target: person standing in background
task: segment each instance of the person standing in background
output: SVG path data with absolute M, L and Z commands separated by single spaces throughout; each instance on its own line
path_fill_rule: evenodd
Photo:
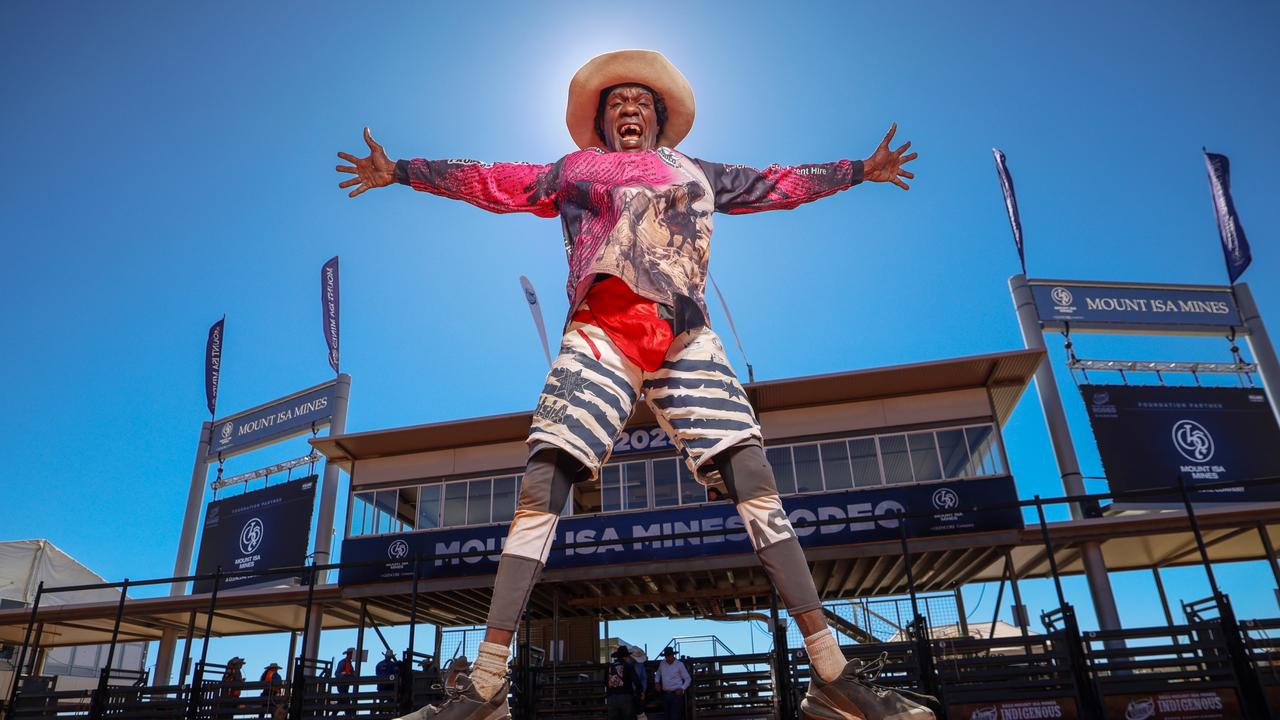
M 663 660 L 659 662 L 655 677 L 658 684 L 658 688 L 663 694 L 663 704 L 666 720 L 683 720 L 685 705 L 685 693 L 691 683 L 691 677 L 686 667 L 680 660 L 676 659 L 674 650 L 670 647 L 666 647 L 662 652 Z

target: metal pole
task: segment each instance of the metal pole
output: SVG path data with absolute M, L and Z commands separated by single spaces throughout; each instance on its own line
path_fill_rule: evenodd
M 413 585 L 411 589 L 411 606 L 408 645 L 408 654 L 407 658 L 408 662 L 412 663 L 415 646 L 418 602 L 418 588 L 420 576 L 420 559 L 419 555 L 415 554 L 414 559 L 414 568 Z
M 120 625 L 122 621 L 123 612 L 127 596 L 127 592 L 129 584 L 129 579 L 125 578 L 122 584 L 121 592 L 121 596 L 117 606 L 110 642 L 108 646 L 108 653 L 106 662 L 103 670 L 108 674 L 113 663 Z
M 1174 623 L 1170 607 L 1160 574 L 1159 567 L 1152 567 L 1153 576 L 1166 620 L 1168 626 L 1172 627 Z
M 357 665 L 361 664 L 363 656 L 363 648 L 365 623 L 367 612 L 367 601 L 361 600 L 360 611 L 359 624 L 355 657 L 355 662 Z M 362 669 L 359 669 L 356 674 L 363 675 Z
M 1034 496 L 1043 540 L 1060 607 L 1065 609 L 1067 604 L 1061 583 L 1054 550 L 1048 530 L 1042 503 L 1040 495 Z
M 16 698 L 20 682 L 22 669 L 31 639 L 32 632 L 35 627 L 37 614 L 43 593 L 44 582 L 42 580 L 38 585 L 37 592 L 34 598 L 28 623 L 17 662 L 14 666 L 14 673 L 12 683 L 7 701 L 5 706 L 11 708 Z
M 1014 614 L 1015 623 L 1019 626 L 1021 633 L 1024 638 L 1028 637 L 1029 633 L 1027 614 L 1025 610 L 1019 588 L 1016 567 L 1012 559 L 1011 553 L 1006 550 L 1006 560 L 1009 570 L 1010 587 L 1014 603 L 1017 609 Z
M 192 611 L 189 616 L 189 621 L 184 642 L 183 659 L 177 684 L 180 686 L 185 683 L 187 673 L 190 669 L 190 663 L 191 647 L 193 640 L 195 624 L 196 612 Z
M 173 573 L 173 577 L 184 577 L 190 573 L 196 536 L 205 493 L 205 484 L 207 480 L 209 444 L 212 430 L 212 423 L 206 420 L 201 426 L 189 488 L 186 508 Z M 167 630 L 162 632 L 157 650 L 156 667 L 156 678 L 162 678 L 166 685 L 172 676 L 173 660 L 177 637 L 175 631 Z M 170 584 L 170 596 L 179 596 L 187 593 L 187 581 L 180 581 Z
M 295 631 L 290 631 L 290 640 L 288 654 L 288 664 L 286 668 L 286 683 L 291 685 L 295 669 L 297 654 L 298 633 Z
M 1215 601 L 1219 608 L 1220 614 L 1222 614 L 1223 598 L 1220 591 L 1200 528 L 1198 520 L 1186 488 L 1185 479 L 1180 475 L 1178 479 L 1178 486 L 1198 550 L 1202 560 Z
M 1047 428 L 1064 489 L 1069 497 L 1087 494 L 1050 360 L 1046 353 L 1035 373 L 1035 380 Z M 1085 542 L 1080 545 L 1086 578 L 1100 627 L 1105 630 L 1116 630 L 1121 628 L 1118 610 L 1100 545 L 1095 542 Z M 1011 276 L 1009 284 L 1025 346 L 1030 349 L 1046 350 L 1041 324 L 1025 274 Z M 1072 517 L 1078 519 L 1083 515 L 1078 503 L 1070 503 Z
M 301 646 L 297 663 L 298 667 L 292 679 L 290 700 L 288 716 L 295 720 L 301 718 L 303 693 L 305 686 L 305 664 L 308 659 L 313 659 L 317 652 L 314 646 L 318 644 L 318 632 L 315 640 L 311 639 L 309 630 L 312 626 L 313 606 L 313 597 L 316 578 L 315 567 L 311 566 L 306 574 L 308 589 L 304 619 L 304 629 L 302 633 Z
M 970 637 L 969 633 L 966 610 L 963 598 L 961 586 L 957 586 L 953 589 L 958 613 L 958 628 L 960 632 L 960 637 L 966 638 Z
M 1009 574 L 1009 564 L 1007 560 L 1003 575 L 998 585 L 998 589 L 993 612 L 993 615 L 989 630 L 988 637 L 991 638 L 995 637 L 995 633 L 997 626 L 999 612 L 1003 598 L 1005 582 Z
M 207 658 L 208 641 L 216 608 L 216 602 L 221 576 L 221 566 L 217 566 L 214 576 L 214 581 L 210 596 L 210 603 L 207 612 L 206 623 L 202 640 L 202 649 L 200 661 L 196 665 L 193 673 L 191 686 L 189 690 L 189 700 L 187 712 L 187 720 L 195 720 L 199 717 L 202 695 L 203 675 Z M 194 613 L 193 611 L 192 625 L 194 626 Z
M 1258 523 L 1257 528 L 1259 533 L 1277 586 L 1276 591 L 1277 602 L 1280 603 L 1280 566 L 1277 562 L 1276 552 L 1270 539 L 1268 531 L 1264 523 Z
M 330 557 L 338 483 L 338 466 L 326 459 L 321 487 L 321 496 L 313 549 L 314 565 L 324 565 L 330 563 Z M 338 375 L 335 391 L 333 408 L 329 430 L 329 436 L 344 434 L 350 392 L 351 376 L 344 373 Z M 320 583 L 328 583 L 328 571 L 322 571 Z
M 778 706 L 779 718 L 793 718 L 790 677 L 790 659 L 785 627 L 779 617 L 778 595 L 776 589 L 771 589 L 770 600 L 770 616 L 772 636 L 774 651 L 774 671 L 776 690 L 775 695 Z
M 1247 283 L 1237 283 L 1233 288 L 1237 306 L 1248 333 L 1249 346 L 1274 413 L 1280 422 L 1280 380 L 1280 363 L 1259 312 L 1251 291 Z
M 913 623 L 918 622 L 921 616 L 919 610 L 918 602 L 908 545 L 905 513 L 899 513 L 900 543 L 908 589 L 913 613 Z

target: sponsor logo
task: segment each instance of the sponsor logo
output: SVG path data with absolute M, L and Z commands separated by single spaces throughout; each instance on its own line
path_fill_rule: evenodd
M 1061 312 L 1072 312 L 1076 309 L 1072 304 L 1074 300 L 1072 293 L 1067 288 L 1060 286 L 1056 286 L 1050 292 L 1050 298 L 1055 305 L 1055 309 Z
M 1134 700 L 1128 703 L 1125 715 L 1125 720 L 1146 720 L 1155 716 L 1156 710 L 1155 702 L 1151 697 Z
M 998 715 L 998 709 L 994 706 L 990 706 L 975 710 L 970 716 L 970 720 L 999 720 Z
M 253 554 L 258 548 L 261 543 L 264 536 L 264 528 L 263 523 L 259 519 L 255 517 L 246 522 L 241 531 L 239 538 L 239 544 L 242 554 L 247 555 Z
M 225 442 L 230 440 L 234 429 L 233 422 L 226 422 L 221 429 L 220 434 L 222 442 Z
M 1205 462 L 1212 458 L 1215 450 L 1213 438 L 1209 432 L 1200 424 L 1191 420 L 1183 419 L 1174 424 L 1172 431 L 1172 437 L 1176 450 L 1186 458 L 1194 462 Z
M 390 544 L 387 549 L 387 554 L 390 559 L 395 560 L 403 560 L 409 555 L 409 545 L 404 539 L 397 539 Z
M 1108 392 L 1101 391 L 1099 392 L 1095 392 L 1092 397 L 1092 401 L 1094 405 L 1105 405 L 1110 403 L 1110 397 Z
M 659 147 L 656 151 L 657 155 L 663 162 L 671 167 L 677 167 L 678 163 L 678 159 L 674 151 L 666 147 Z
M 537 305 L 537 298 L 535 292 L 531 289 L 526 289 L 525 294 L 527 302 L 531 305 Z
M 949 488 L 942 488 L 935 491 L 932 496 L 932 502 L 935 508 L 939 510 L 952 510 L 959 507 L 960 501 L 957 493 L 953 490 Z

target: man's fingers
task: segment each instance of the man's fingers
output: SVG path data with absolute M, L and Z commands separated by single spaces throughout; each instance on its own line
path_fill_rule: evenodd
M 913 152 L 909 154 L 900 158 L 900 164 L 904 164 L 913 160 L 918 157 L 918 153 Z
M 909 190 L 909 186 L 904 182 L 898 178 L 894 178 L 891 182 L 904 190 Z
M 364 138 L 371 150 L 378 151 L 382 151 L 382 146 L 374 140 L 368 127 L 364 128 Z
M 914 179 L 914 174 L 908 171 L 904 170 L 899 170 L 898 176 L 908 179 Z
M 370 186 L 366 185 L 362 185 L 349 193 L 349 198 L 353 198 L 368 190 Z
M 345 188 L 360 184 L 362 180 L 358 177 L 354 177 L 339 183 L 339 188 Z
M 358 163 L 359 159 L 351 154 L 343 152 L 338 152 L 337 156 L 342 159 L 352 163 Z
M 350 173 L 354 174 L 358 173 L 358 168 L 352 166 L 339 165 L 334 168 L 339 172 Z
M 911 145 L 910 140 L 908 142 L 896 149 L 894 153 L 898 155 L 902 155 Z
M 894 121 L 879 147 L 887 150 L 896 132 L 896 123 Z

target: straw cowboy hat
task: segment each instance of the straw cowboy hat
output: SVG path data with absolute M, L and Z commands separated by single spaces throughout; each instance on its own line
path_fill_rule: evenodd
M 661 96 L 667 108 L 667 117 L 657 141 L 658 145 L 673 148 L 688 134 L 694 121 L 695 103 L 691 86 L 678 69 L 664 56 L 657 51 L 633 49 L 614 51 L 597 56 L 586 63 L 573 76 L 569 87 L 566 122 L 574 142 L 581 148 L 598 146 L 604 141 L 596 134 L 595 119 L 602 90 L 618 84 L 635 83 L 646 85 Z

